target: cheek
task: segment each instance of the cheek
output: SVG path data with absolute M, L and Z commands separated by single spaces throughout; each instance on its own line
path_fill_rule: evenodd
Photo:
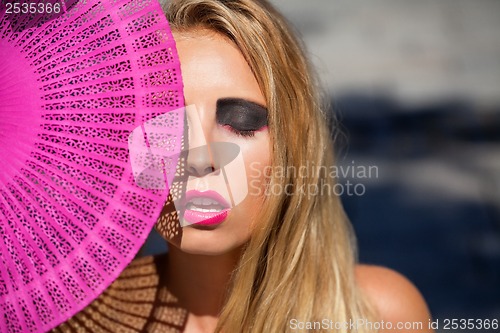
M 248 185 L 248 196 L 254 200 L 258 200 L 261 201 L 264 197 L 267 180 L 266 176 L 271 168 L 270 163 L 270 152 L 269 145 L 267 140 L 261 140 L 258 145 L 253 145 L 243 150 L 243 155 L 245 163 L 246 175 L 246 181 Z
M 248 190 L 248 194 L 242 206 L 242 212 L 246 218 L 249 238 L 254 231 L 254 228 L 262 223 L 262 217 L 260 214 L 267 198 L 267 173 L 271 167 L 270 166 L 270 155 L 269 150 L 266 145 L 262 145 L 264 149 L 253 150 L 244 155 L 245 157 L 246 179 L 241 181 L 247 181 Z

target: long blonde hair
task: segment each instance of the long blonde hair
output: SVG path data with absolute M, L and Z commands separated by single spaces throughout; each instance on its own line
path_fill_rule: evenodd
M 246 59 L 255 76 L 266 99 L 269 112 L 269 130 L 272 147 L 272 166 L 285 168 L 305 166 L 314 166 L 316 172 L 306 172 L 303 178 L 290 173 L 279 176 L 271 172 L 268 187 L 288 190 L 267 197 L 260 217 L 233 277 L 232 286 L 218 324 L 217 332 L 292 332 L 291 324 L 301 321 L 321 321 L 326 319 L 339 324 L 370 316 L 369 306 L 355 284 L 356 253 L 350 223 L 346 217 L 339 198 L 331 192 L 315 195 L 303 192 L 312 189 L 333 188 L 335 182 L 323 166 L 331 166 L 334 162 L 332 145 L 325 111 L 321 105 L 315 82 L 303 51 L 304 47 L 294 36 L 282 15 L 264 0 L 175 0 L 164 8 L 172 30 L 182 33 L 198 28 L 209 29 L 225 36 L 236 44 Z M 353 332 L 348 328 L 340 328 L 338 332 Z M 296 332 L 309 331 L 305 328 L 292 330 Z

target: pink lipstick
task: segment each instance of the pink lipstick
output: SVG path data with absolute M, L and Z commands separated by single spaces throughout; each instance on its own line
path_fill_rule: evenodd
M 230 209 L 229 203 L 218 193 L 214 191 L 206 191 L 202 192 L 194 190 L 190 190 L 186 195 L 184 207 L 185 207 L 184 218 L 189 224 L 193 224 L 207 226 L 217 225 L 223 222 L 226 218 Z

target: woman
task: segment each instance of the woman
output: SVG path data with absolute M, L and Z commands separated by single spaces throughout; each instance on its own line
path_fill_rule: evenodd
M 175 37 L 182 71 L 189 129 L 188 148 L 181 180 L 174 183 L 171 197 L 157 223 L 158 232 L 169 242 L 169 254 L 153 258 L 142 258 L 135 261 L 99 299 L 56 331 L 70 331 L 76 327 L 90 331 L 173 332 L 273 332 L 327 331 L 352 332 L 428 332 L 429 312 L 418 291 L 405 278 L 387 269 L 356 265 L 354 244 L 351 229 L 338 197 L 330 193 L 314 194 L 309 191 L 335 185 L 323 166 L 334 165 L 327 116 L 322 106 L 303 51 L 304 47 L 294 37 L 282 16 L 266 1 L 178 0 L 164 8 Z M 226 143 L 220 150 L 236 146 L 243 177 L 228 177 L 224 169 L 230 162 L 218 163 L 211 142 Z M 316 167 L 298 175 L 292 171 L 307 165 Z M 423 328 L 408 326 L 412 322 L 420 322 Z

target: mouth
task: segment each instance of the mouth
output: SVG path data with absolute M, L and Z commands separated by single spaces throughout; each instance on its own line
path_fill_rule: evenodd
M 217 201 L 209 198 L 196 197 L 189 201 L 186 205 L 186 210 L 191 210 L 193 211 L 206 213 L 211 212 L 219 212 L 227 208 L 222 205 Z
M 221 224 L 226 218 L 230 209 L 229 203 L 218 193 L 214 191 L 207 191 L 201 192 L 193 190 L 186 193 L 184 218 L 188 224 L 205 225 L 205 226 Z

